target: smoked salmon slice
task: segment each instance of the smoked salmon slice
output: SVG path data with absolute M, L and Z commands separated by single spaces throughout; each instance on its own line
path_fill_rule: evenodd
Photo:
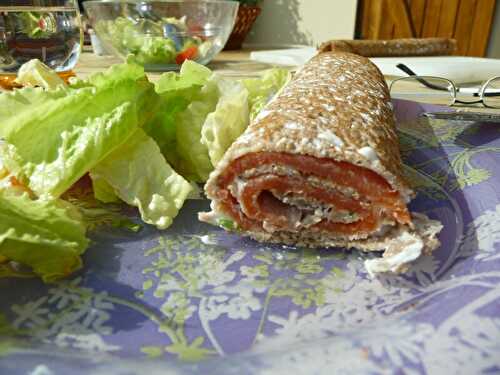
M 260 152 L 246 155 L 233 161 L 218 179 L 217 198 L 222 201 L 228 213 L 243 230 L 262 228 L 263 224 L 272 225 L 277 230 L 298 231 L 304 228 L 328 231 L 338 235 L 368 234 L 380 228 L 384 221 L 393 220 L 402 224 L 410 223 L 410 216 L 405 204 L 397 191 L 393 190 L 387 182 L 373 171 L 352 164 L 326 159 L 318 159 L 310 156 L 268 152 Z M 310 208 L 300 208 L 292 204 L 284 202 L 279 197 L 301 196 L 304 201 L 314 201 L 321 212 L 315 216 Z M 274 165 L 278 165 L 287 170 L 295 172 L 296 176 L 265 173 L 258 173 L 259 169 L 265 171 Z M 349 222 L 336 221 L 330 217 L 330 211 L 340 211 L 357 218 Z M 329 183 L 330 187 L 313 185 L 307 179 L 312 176 Z M 247 170 L 256 170 L 255 174 L 247 178 L 240 177 Z M 309 224 L 311 213 L 315 218 L 314 223 Z

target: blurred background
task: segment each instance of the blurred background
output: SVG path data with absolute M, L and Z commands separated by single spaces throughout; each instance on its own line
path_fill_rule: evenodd
M 500 6 L 496 6 L 496 0 L 346 0 L 340 1 L 318 0 L 270 0 L 261 2 L 262 12 L 245 42 L 261 44 L 299 44 L 316 45 L 328 39 L 386 39 L 416 37 L 451 37 L 457 39 L 458 47 L 457 54 L 469 56 L 484 56 L 500 58 Z
M 245 44 L 254 47 L 270 48 L 303 45 L 315 46 L 329 39 L 386 39 L 416 37 L 451 37 L 456 39 L 458 44 L 457 55 L 500 58 L 500 6 L 496 6 L 496 0 L 344 0 L 340 1 L 322 0 L 239 0 L 241 8 L 257 8 L 257 12 L 240 15 L 248 25 L 241 26 L 248 29 L 244 40 Z

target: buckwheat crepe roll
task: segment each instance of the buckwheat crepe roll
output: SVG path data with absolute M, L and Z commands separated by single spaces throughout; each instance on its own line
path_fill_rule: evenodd
M 402 165 L 391 103 L 387 86 L 379 70 L 366 58 L 348 53 L 327 52 L 318 55 L 308 62 L 234 143 L 212 173 L 205 187 L 206 194 L 211 200 L 211 212 L 199 214 L 200 220 L 218 225 L 251 237 L 259 241 L 311 247 L 338 247 L 355 248 L 365 251 L 384 251 L 382 257 L 368 260 L 364 263 L 370 273 L 404 271 L 410 263 L 425 253 L 429 253 L 440 245 L 436 236 L 442 227 L 440 223 L 418 214 L 411 215 L 406 206 L 414 194 L 403 178 Z

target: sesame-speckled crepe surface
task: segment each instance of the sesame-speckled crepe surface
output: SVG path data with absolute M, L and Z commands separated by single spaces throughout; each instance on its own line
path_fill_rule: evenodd
M 316 196 L 313 200 L 307 191 L 316 188 L 322 189 L 324 195 L 331 192 L 348 195 L 366 210 L 378 210 L 369 207 L 372 202 L 364 200 L 363 193 L 367 187 L 353 184 L 352 188 L 320 173 L 318 166 L 331 164 L 333 168 L 347 168 L 351 174 L 368 175 L 363 184 L 373 183 L 374 191 L 386 184 L 389 191 L 383 194 L 396 196 L 404 210 L 413 193 L 402 176 L 402 165 L 391 103 L 387 86 L 381 73 L 368 59 L 354 54 L 327 52 L 316 56 L 297 72 L 294 78 L 232 145 L 211 175 L 205 187 L 207 195 L 212 201 L 212 213 L 200 214 L 200 220 L 216 223 L 215 217 L 229 217 L 237 222 L 251 211 L 240 199 L 240 194 L 251 180 L 260 179 L 261 186 L 269 185 L 269 181 L 279 179 L 290 186 L 294 181 L 303 185 L 304 189 L 293 188 L 293 202 L 287 201 L 287 191 L 281 196 L 271 189 L 272 194 L 283 202 L 297 206 L 302 210 L 314 209 L 321 206 L 323 198 Z M 380 224 L 369 233 L 363 231 L 343 235 L 322 229 L 317 225 L 298 225 L 296 230 L 266 224 L 265 216 L 251 212 L 253 220 L 261 218 L 261 225 L 244 228 L 242 232 L 258 240 L 310 246 L 340 246 L 355 247 L 365 250 L 385 250 L 391 256 L 403 251 L 405 247 L 396 245 L 402 242 L 411 243 L 415 238 L 422 243 L 421 249 L 413 251 L 412 257 L 430 251 L 440 244 L 434 236 L 440 228 L 440 224 L 420 218 L 412 220 L 406 211 L 407 219 L 395 219 L 389 215 L 380 220 Z M 315 167 L 305 171 L 280 161 L 282 155 L 306 162 Z M 280 204 L 271 209 L 265 208 L 266 200 L 255 194 L 255 204 L 264 210 L 280 210 Z M 240 209 L 237 214 L 228 209 L 228 201 Z M 239 165 L 237 175 L 228 182 L 227 177 Z M 375 175 L 383 182 L 378 184 L 371 178 Z M 406 261 L 393 268 L 399 270 Z M 268 161 L 276 155 L 276 162 Z

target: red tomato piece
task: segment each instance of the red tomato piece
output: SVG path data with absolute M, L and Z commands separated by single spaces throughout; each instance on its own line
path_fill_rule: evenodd
M 192 46 L 187 48 L 176 56 L 176 62 L 179 66 L 180 65 L 185 61 L 187 60 L 191 60 L 195 59 L 198 53 L 198 49 L 196 46 Z

